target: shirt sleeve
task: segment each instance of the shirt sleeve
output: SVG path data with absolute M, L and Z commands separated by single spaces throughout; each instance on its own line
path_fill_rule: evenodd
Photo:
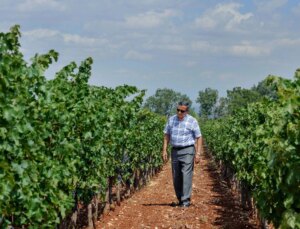
M 164 134 L 166 134 L 170 135 L 170 125 L 169 124 L 170 120 L 168 120 L 164 128 L 164 132 L 163 130 Z
M 193 130 L 195 138 L 198 138 L 202 136 L 200 128 L 197 120 L 194 120 L 193 125 Z

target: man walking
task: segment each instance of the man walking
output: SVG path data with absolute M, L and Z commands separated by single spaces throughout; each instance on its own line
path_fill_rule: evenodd
M 189 103 L 183 102 L 179 102 L 177 108 L 177 115 L 171 116 L 166 124 L 164 131 L 163 152 L 162 152 L 164 161 L 168 160 L 167 159 L 167 149 L 169 142 L 172 147 L 171 154 L 172 168 L 173 182 L 176 195 L 179 202 L 179 207 L 189 207 L 190 205 L 192 189 L 192 182 L 194 163 L 199 163 L 200 159 L 200 153 L 202 146 L 202 141 L 201 132 L 197 121 L 195 118 L 188 114 L 189 107 Z

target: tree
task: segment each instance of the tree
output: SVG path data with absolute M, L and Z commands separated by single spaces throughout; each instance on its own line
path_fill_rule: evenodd
M 251 89 L 254 91 L 258 92 L 260 95 L 272 100 L 277 100 L 278 96 L 277 95 L 277 91 L 274 85 L 268 83 L 268 78 L 267 78 L 262 81 L 261 81 L 256 85 L 258 86 L 253 86 Z
M 190 108 L 192 103 L 192 102 L 190 98 L 186 95 L 167 88 L 162 88 L 164 89 L 157 89 L 155 95 L 151 96 L 145 101 L 144 108 L 147 108 L 153 112 L 156 113 L 163 115 L 169 116 L 173 113 L 174 113 L 176 108 L 179 101 L 185 101 L 190 103 Z
M 196 102 L 200 104 L 200 116 L 211 116 L 213 111 L 213 109 L 216 104 L 218 97 L 218 91 L 214 89 L 208 88 L 207 88 L 203 91 L 199 91 L 199 94 L 197 99 Z
M 231 114 L 235 113 L 236 110 L 247 106 L 250 103 L 256 102 L 261 100 L 263 97 L 260 93 L 254 90 L 250 89 L 245 89 L 240 87 L 236 87 L 232 89 L 234 90 L 227 90 L 228 108 L 228 113 Z
M 225 97 L 221 97 L 217 103 L 217 106 L 216 104 L 213 114 L 215 119 L 216 118 L 217 118 L 225 116 L 228 114 L 228 99 Z

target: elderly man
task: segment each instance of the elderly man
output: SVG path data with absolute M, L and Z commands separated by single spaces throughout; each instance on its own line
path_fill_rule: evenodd
M 169 142 L 172 147 L 171 153 L 172 167 L 173 182 L 176 195 L 179 202 L 178 205 L 181 207 L 189 207 L 190 205 L 192 189 L 192 182 L 194 163 L 199 163 L 200 159 L 200 153 L 202 146 L 202 141 L 201 132 L 197 121 L 195 118 L 188 114 L 189 107 L 189 103 L 185 102 L 179 102 L 177 108 L 177 114 L 169 118 L 164 130 L 163 150 L 162 154 L 165 162 L 167 159 L 167 149 Z

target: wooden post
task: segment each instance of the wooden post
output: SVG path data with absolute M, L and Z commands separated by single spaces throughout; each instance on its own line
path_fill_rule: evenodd
M 73 213 L 71 217 L 71 228 L 74 229 L 76 228 L 77 221 L 78 215 L 78 210 L 76 209 Z
M 140 173 L 139 186 L 140 188 L 144 186 L 145 184 L 145 170 L 141 170 Z
M 78 198 L 76 190 L 74 193 L 74 197 L 75 203 L 73 209 L 73 213 L 71 217 L 71 228 L 74 229 L 76 228 L 78 216 Z
M 149 182 L 151 179 L 150 171 L 151 169 L 152 168 L 148 168 L 146 174 L 146 183 L 150 183 Z
M 121 188 L 121 180 L 119 179 L 118 178 L 116 190 L 117 204 L 119 207 L 121 204 L 121 198 L 120 194 Z
M 135 170 L 134 175 L 134 189 L 138 189 L 139 181 L 139 177 L 138 173 L 139 175 L 139 170 Z
M 98 195 L 94 197 L 95 209 L 95 211 L 93 215 L 93 219 L 94 225 L 96 221 L 97 223 L 98 215 L 98 210 L 99 200 Z
M 112 204 L 112 191 L 113 181 L 113 177 L 110 177 L 109 180 L 109 204 Z
M 129 180 L 127 180 L 126 183 L 126 189 L 125 198 L 129 198 L 131 193 L 130 194 L 131 190 L 131 185 Z
M 87 208 L 88 208 L 88 229 L 94 229 L 92 215 L 92 204 L 90 203 Z
M 269 224 L 268 226 L 267 220 L 263 219 L 265 218 L 260 218 L 260 222 L 261 226 L 262 229 L 269 229 Z
M 250 192 L 249 188 L 246 183 L 242 181 L 241 184 L 241 199 L 242 207 L 247 210 L 253 209 L 252 208 Z
M 110 187 L 109 189 L 110 184 L 109 177 L 108 180 L 108 185 L 105 198 L 105 206 L 103 212 L 105 214 L 107 214 L 109 212 L 110 208 Z

